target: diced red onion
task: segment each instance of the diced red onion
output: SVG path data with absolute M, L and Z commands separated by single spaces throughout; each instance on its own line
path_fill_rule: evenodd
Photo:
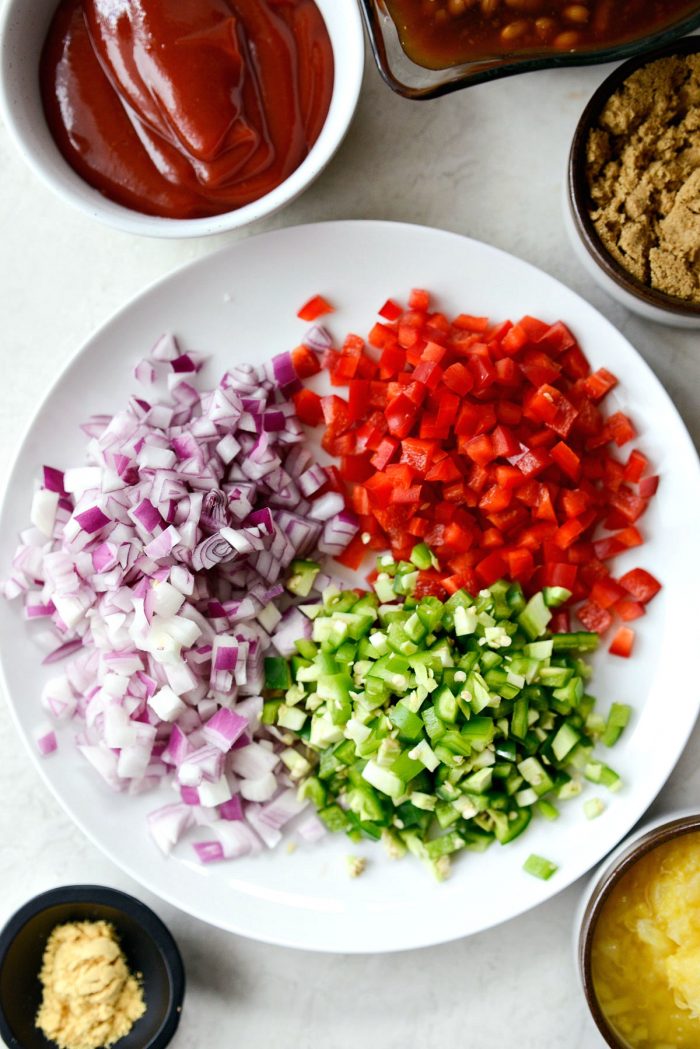
M 43 758 L 54 752 L 58 749 L 58 743 L 56 735 L 54 731 L 50 729 L 48 730 L 40 730 L 35 736 L 36 747 Z
M 304 336 L 302 342 L 308 348 L 321 353 L 333 347 L 333 339 L 329 331 L 324 327 L 320 325 L 315 325 L 310 328 Z
M 268 848 L 274 848 L 282 841 L 282 835 L 280 831 L 271 827 L 260 818 L 261 806 L 258 804 L 248 804 L 245 810 L 245 818 L 246 820 Z
M 226 859 L 237 859 L 245 856 L 258 854 L 263 850 L 260 839 L 251 828 L 248 823 L 239 818 L 234 821 L 222 819 L 211 824 L 211 829 L 215 834 L 223 850 Z
M 186 831 L 193 825 L 193 818 L 191 808 L 181 803 L 167 805 L 152 812 L 147 817 L 149 830 L 155 842 L 164 853 L 168 854 L 181 838 Z
M 290 354 L 281 354 L 265 369 L 235 364 L 215 389 L 199 393 L 193 385 L 202 358 L 181 350 L 173 336 L 164 336 L 134 371 L 151 389 L 146 400 L 135 396 L 115 416 L 93 416 L 83 429 L 88 435 L 86 463 L 62 471 L 47 466 L 10 577 L 2 587 L 5 597 L 23 598 L 25 617 L 50 622 L 53 631 L 37 635 L 48 665 L 68 656 L 65 675 L 49 681 L 42 692 L 41 705 L 54 721 L 76 720 L 78 749 L 110 788 L 132 796 L 160 785 L 166 775 L 181 799 L 150 814 L 148 828 L 165 853 L 194 825 L 211 825 L 218 842 L 201 844 L 212 857 L 253 854 L 276 843 L 280 829 L 301 809 L 279 756 L 285 744 L 282 734 L 261 723 L 264 656 L 273 636 L 278 652 L 293 652 L 296 639 L 310 635 L 311 622 L 293 607 L 281 583 L 293 557 L 316 557 L 321 546 L 342 550 L 357 529 L 336 493 L 316 494 L 326 484 L 326 474 L 301 442 L 303 434 L 289 396 L 298 384 Z M 40 730 L 45 748 L 53 747 L 52 730 Z
M 224 753 L 228 752 L 236 741 L 248 727 L 248 719 L 226 708 L 221 708 L 203 726 L 202 733 L 206 741 L 217 747 Z
M 279 830 L 307 807 L 308 802 L 298 799 L 296 789 L 289 788 L 270 801 L 261 808 L 259 814 L 260 821 L 274 829 Z
M 300 820 L 296 827 L 296 833 L 302 840 L 308 843 L 315 843 L 327 834 L 327 829 L 315 813 L 310 813 Z
M 220 818 L 228 821 L 238 821 L 243 820 L 243 807 L 240 795 L 235 795 L 226 802 L 220 805 L 218 810 Z

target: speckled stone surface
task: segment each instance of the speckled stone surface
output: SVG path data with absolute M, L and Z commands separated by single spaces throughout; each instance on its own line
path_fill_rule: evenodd
M 572 919 L 583 885 L 576 885 L 536 911 L 474 938 L 419 952 L 375 957 L 322 956 L 265 946 L 214 930 L 159 902 L 124 875 L 87 842 L 39 781 L 0 706 L 0 924 L 32 894 L 66 882 L 97 882 L 124 888 L 154 907 L 175 933 L 186 961 L 189 987 L 176 1049 L 266 1049 L 288 1045 L 300 1049 L 399 1049 L 471 1046 L 475 1049 L 593 1049 L 601 1044 L 582 1004 L 572 960 Z M 432 103 L 412 103 L 393 96 L 368 64 L 364 93 L 350 134 L 326 173 L 300 200 L 276 217 L 245 232 L 334 218 L 385 218 L 436 226 L 477 237 L 527 259 L 579 291 L 627 335 L 663 381 L 697 441 L 699 437 L 700 338 L 638 320 L 597 290 L 573 256 L 562 223 L 562 183 L 571 135 L 583 106 L 608 67 L 534 73 L 475 88 Z M 40 398 L 90 331 L 147 285 L 179 265 L 227 243 L 233 236 L 178 243 L 141 240 L 102 228 L 58 201 L 29 173 L 0 126 L 0 361 L 4 378 L 0 407 L 0 485 L 5 483 L 17 443 Z M 700 802 L 700 741 L 696 735 L 654 808 L 661 811 Z

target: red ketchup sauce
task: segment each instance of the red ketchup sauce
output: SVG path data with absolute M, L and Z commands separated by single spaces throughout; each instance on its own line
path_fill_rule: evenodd
M 43 104 L 50 129 L 66 161 L 90 184 L 112 200 L 142 213 L 180 219 L 213 216 L 251 203 L 280 185 L 303 161 L 322 129 L 330 105 L 334 72 L 333 52 L 325 23 L 313 0 L 62 0 L 45 41 L 40 70 Z

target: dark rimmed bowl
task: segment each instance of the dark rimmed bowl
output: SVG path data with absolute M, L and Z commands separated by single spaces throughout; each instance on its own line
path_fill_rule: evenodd
M 566 224 L 574 247 L 580 260 L 589 273 L 606 292 L 627 308 L 650 320 L 680 328 L 700 328 L 700 304 L 693 304 L 648 287 L 630 274 L 610 255 L 602 244 L 589 214 L 590 201 L 586 173 L 586 150 L 589 134 L 608 100 L 633 72 L 662 58 L 700 53 L 700 37 L 690 37 L 672 43 L 624 63 L 605 79 L 587 104 L 577 126 L 569 155 L 565 209 Z
M 164 1049 L 171 1042 L 179 1023 L 185 987 L 185 976 L 181 956 L 172 935 L 154 912 L 134 898 L 120 891 L 98 886 L 76 885 L 61 887 L 38 895 L 18 910 L 0 933 L 0 1035 L 9 1049 L 57 1049 L 35 1026 L 35 1018 L 41 1002 L 42 990 L 39 978 L 43 954 L 49 935 L 57 925 L 75 921 L 107 921 L 114 925 L 131 971 L 142 975 L 146 1012 L 127 1035 L 116 1043 L 119 1049 Z
M 700 813 L 686 811 L 662 817 L 639 828 L 612 853 L 598 870 L 589 884 L 579 907 L 576 923 L 576 959 L 585 997 L 593 1019 L 605 1043 L 613 1049 L 630 1049 L 626 1042 L 621 1041 L 607 1020 L 598 1002 L 593 983 L 591 958 L 593 941 L 599 917 L 610 894 L 621 878 L 645 856 L 658 847 L 686 834 L 700 831 Z
M 618 45 L 576 52 L 556 53 L 519 53 L 463 63 L 440 70 L 427 69 L 413 62 L 403 50 L 395 24 L 385 7 L 384 0 L 359 0 L 374 57 L 380 73 L 385 81 L 395 92 L 414 100 L 432 99 L 469 86 L 533 70 L 558 67 L 590 65 L 626 59 L 655 47 L 659 47 L 688 33 L 700 26 L 700 8 L 658 31 Z

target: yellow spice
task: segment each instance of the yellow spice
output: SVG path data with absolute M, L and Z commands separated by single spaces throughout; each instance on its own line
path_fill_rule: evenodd
M 656 849 L 640 860 L 617 884 L 604 905 L 596 927 L 592 950 L 592 975 L 597 998 L 604 1013 L 624 1040 L 634 1049 L 697 1049 L 700 1045 L 700 833 L 690 833 Z
M 49 938 L 44 954 L 40 979 L 43 986 L 43 1000 L 36 1019 L 36 1026 L 62 1049 L 99 1049 L 110 1046 L 128 1033 L 145 1011 L 142 989 L 139 980 L 130 973 L 112 925 L 101 921 L 72 923 L 56 927 Z

